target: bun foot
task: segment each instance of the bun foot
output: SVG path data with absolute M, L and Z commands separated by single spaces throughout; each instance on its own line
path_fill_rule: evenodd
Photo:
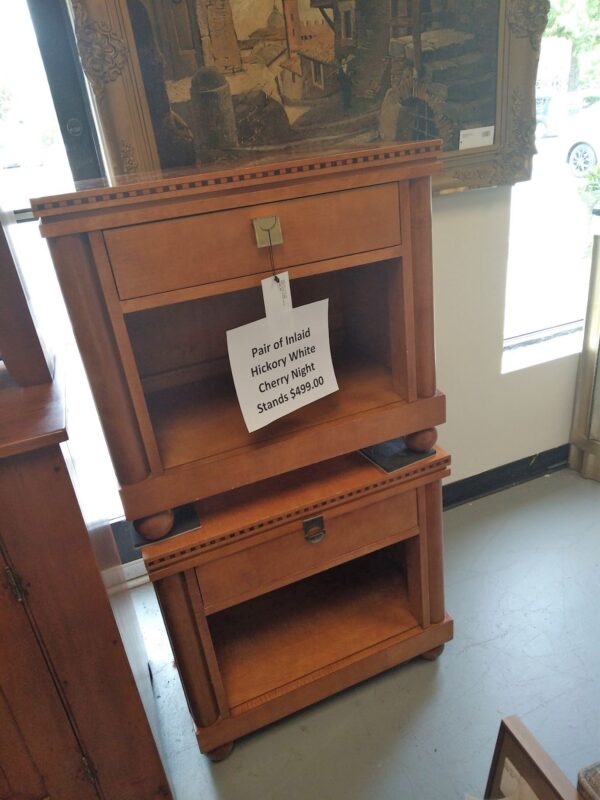
M 164 537 L 171 531 L 174 523 L 174 514 L 171 509 L 149 516 L 134 521 L 135 528 L 141 536 L 150 541 L 155 541 Z
M 441 655 L 444 650 L 445 645 L 441 645 L 426 652 L 420 655 L 422 659 L 429 661 L 435 661 Z
M 214 763 L 219 762 L 225 759 L 230 755 L 232 751 L 234 746 L 234 742 L 229 742 L 206 753 L 206 756 Z
M 437 432 L 435 428 L 429 428 L 409 434 L 405 438 L 405 444 L 411 451 L 419 453 L 426 452 L 434 446 L 437 440 Z

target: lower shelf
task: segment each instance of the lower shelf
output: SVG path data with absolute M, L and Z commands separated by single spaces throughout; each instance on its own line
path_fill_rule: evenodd
M 336 664 L 412 629 L 421 630 L 409 608 L 405 579 L 400 567 L 386 549 L 208 617 L 209 624 L 222 677 L 232 714 L 243 713 L 246 704 L 255 705 L 287 692 L 295 682 L 311 680 L 336 669 Z
M 197 728 L 196 734 L 202 752 L 208 753 L 273 722 L 411 659 L 430 652 L 439 653 L 439 647 L 453 638 L 453 621 L 447 614 L 442 622 L 430 625 L 425 629 L 418 627 L 405 632 L 323 669 L 270 694 L 264 695 L 237 708 L 231 715 L 220 717 L 214 724 L 204 728 Z

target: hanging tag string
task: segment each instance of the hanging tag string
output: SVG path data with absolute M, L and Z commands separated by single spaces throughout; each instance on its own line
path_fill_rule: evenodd
M 273 247 L 271 241 L 271 233 L 268 229 L 269 245 L 269 253 L 271 268 L 275 282 L 279 284 L 280 280 L 275 271 L 275 265 L 274 260 Z
M 272 224 L 268 227 L 263 227 L 263 220 L 261 220 L 260 229 L 267 233 L 269 240 L 269 256 L 271 268 L 275 282 L 278 283 L 280 282 L 278 277 L 275 271 L 275 267 L 273 249 L 272 241 L 271 236 L 271 232 L 274 228 L 277 223 L 277 217 L 272 217 Z

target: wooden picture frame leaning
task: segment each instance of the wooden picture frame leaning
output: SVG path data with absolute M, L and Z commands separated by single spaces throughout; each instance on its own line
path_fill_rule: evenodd
M 484 796 L 485 800 L 499 800 L 508 797 L 512 800 L 532 799 L 541 800 L 582 800 L 576 789 L 553 761 L 541 747 L 535 738 L 515 715 L 501 720 L 499 732 Z M 515 788 L 519 779 L 523 782 L 520 793 L 505 794 L 500 787 L 509 785 Z
M 317 154 L 349 151 L 350 147 L 438 138 L 444 140 L 444 171 L 433 180 L 437 193 L 513 183 L 529 179 L 535 146 L 535 84 L 541 37 L 547 22 L 549 0 L 420 0 L 419 4 L 401 0 L 281 0 L 254 3 L 258 25 L 262 6 L 273 8 L 266 25 L 249 34 L 248 10 L 245 30 L 239 21 L 246 0 L 227 0 L 216 9 L 203 3 L 162 5 L 154 0 L 70 0 L 81 60 L 92 89 L 111 175 L 142 173 L 172 167 L 221 169 Z M 494 126 L 494 144 L 459 150 L 460 131 L 480 126 Z M 251 76 L 259 55 L 247 55 L 250 48 L 268 61 L 272 85 L 259 102 Z M 264 126 L 288 123 L 274 96 L 281 100 L 296 129 L 290 140 L 279 128 L 279 138 Z M 477 53 L 496 71 L 495 85 L 473 64 Z M 372 46 L 378 73 L 366 80 L 365 52 Z M 425 130 L 407 125 L 407 102 L 415 119 L 425 110 Z M 314 103 L 304 118 L 313 124 L 298 124 L 298 102 Z M 224 119 L 214 123 L 211 92 L 217 96 Z M 301 20 L 298 30 L 290 34 L 290 21 L 299 7 Z M 329 29 L 333 43 L 323 48 L 320 35 Z M 431 68 L 432 51 L 439 47 L 440 62 Z M 195 113 L 203 102 L 210 104 L 210 114 Z M 464 19 L 478 20 L 465 35 Z M 188 30 L 187 45 L 183 43 L 182 26 Z M 347 66 L 350 78 L 340 75 Z M 238 95 L 241 80 L 245 91 Z

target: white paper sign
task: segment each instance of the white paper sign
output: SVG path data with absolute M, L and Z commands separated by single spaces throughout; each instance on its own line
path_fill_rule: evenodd
M 330 352 L 328 317 L 328 299 L 272 314 L 261 320 L 227 331 L 227 342 L 231 369 L 238 398 L 246 426 L 250 432 L 257 430 L 285 415 L 338 390 Z M 280 309 L 283 302 L 279 299 Z
M 459 146 L 459 150 L 488 146 L 494 144 L 494 138 L 495 126 L 486 126 L 483 127 L 460 130 Z

